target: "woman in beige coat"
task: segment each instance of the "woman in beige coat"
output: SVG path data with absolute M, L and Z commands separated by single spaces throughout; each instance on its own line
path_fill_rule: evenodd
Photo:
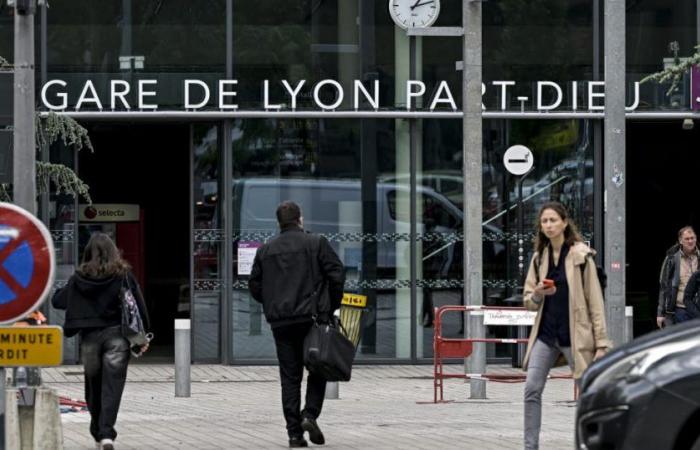
M 536 227 L 535 250 L 524 286 L 524 303 L 528 309 L 538 311 L 530 336 L 524 364 L 527 373 L 524 400 L 525 417 L 524 437 L 526 449 L 538 449 L 541 420 L 541 399 L 548 373 L 562 353 L 565 357 L 577 381 L 591 362 L 605 354 L 611 346 L 606 330 L 602 290 L 597 275 L 596 267 L 592 257 L 596 253 L 585 244 L 563 205 L 557 202 L 548 202 L 540 210 Z

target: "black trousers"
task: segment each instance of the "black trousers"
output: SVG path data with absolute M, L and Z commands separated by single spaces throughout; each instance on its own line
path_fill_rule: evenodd
M 282 404 L 289 437 L 302 435 L 301 421 L 303 416 L 315 419 L 320 415 L 324 399 L 326 386 L 326 379 L 313 374 L 308 374 L 304 411 L 301 410 L 301 384 L 304 370 L 303 361 L 303 343 L 306 335 L 311 326 L 311 322 L 272 328 L 275 341 L 279 365 L 282 394 Z
M 85 398 L 91 416 L 90 433 L 97 442 L 103 439 L 116 439 L 117 433 L 114 428 L 126 379 L 130 354 L 128 341 L 121 334 L 120 327 L 116 326 L 92 331 L 82 334 L 81 350 L 85 375 Z

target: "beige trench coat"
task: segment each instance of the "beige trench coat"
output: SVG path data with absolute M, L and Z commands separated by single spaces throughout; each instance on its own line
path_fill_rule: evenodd
M 570 248 L 565 261 L 566 277 L 569 289 L 569 310 L 571 345 L 574 362 L 574 378 L 579 379 L 585 370 L 591 363 L 597 349 L 610 349 L 612 345 L 607 335 L 602 291 L 598 278 L 595 264 L 592 259 L 587 262 L 583 275 L 579 266 L 585 263 L 588 255 L 594 255 L 595 251 L 580 241 Z M 546 298 L 537 303 L 533 299 L 533 295 L 536 284 L 535 261 L 539 257 L 536 252 L 530 264 L 524 287 L 524 304 L 527 309 L 537 311 L 536 319 L 531 331 L 523 367 L 526 371 L 530 353 L 537 337 L 541 321 L 543 306 Z M 548 271 L 548 248 L 545 248 L 539 264 L 539 280 L 545 279 Z

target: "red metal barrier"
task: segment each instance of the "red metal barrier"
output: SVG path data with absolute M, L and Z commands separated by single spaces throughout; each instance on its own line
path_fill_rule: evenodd
M 473 342 L 492 343 L 505 343 L 512 344 L 527 343 L 529 339 L 495 338 L 446 338 L 442 336 L 442 329 L 443 315 L 448 312 L 458 312 L 462 313 L 476 311 L 493 310 L 500 311 L 527 310 L 522 307 L 495 307 L 477 306 L 447 305 L 435 309 L 434 332 L 434 403 L 444 403 L 443 390 L 444 379 L 450 378 L 469 379 L 483 379 L 500 382 L 509 383 L 523 382 L 526 375 L 488 374 L 444 374 L 443 359 L 456 358 L 466 358 L 471 355 L 473 348 Z M 571 378 L 571 375 L 550 375 L 549 378 Z

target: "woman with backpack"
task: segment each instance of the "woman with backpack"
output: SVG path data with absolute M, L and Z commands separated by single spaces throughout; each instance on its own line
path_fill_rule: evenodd
M 563 353 L 575 379 L 579 379 L 592 361 L 604 355 L 612 346 L 607 336 L 602 292 L 593 257 L 595 253 L 582 239 L 564 206 L 557 202 L 547 202 L 539 211 L 534 242 L 535 250 L 524 286 L 524 304 L 528 309 L 538 311 L 532 328 L 523 366 L 527 371 L 524 399 L 524 447 L 528 449 L 538 449 L 541 422 L 542 394 L 549 372 Z
M 122 316 L 122 306 L 121 291 L 128 288 L 135 297 L 145 330 L 149 330 L 150 326 L 148 315 L 141 291 L 128 263 L 121 257 L 119 251 L 110 237 L 103 233 L 95 233 L 90 238 L 83 255 L 83 261 L 64 287 L 57 291 L 52 298 L 54 308 L 66 310 L 64 329 L 65 337 L 81 334 L 81 351 L 85 377 L 85 398 L 91 416 L 90 431 L 99 449 L 112 450 L 117 433 L 114 427 L 126 379 L 130 350 L 129 342 L 122 334 L 121 326 Z M 148 349 L 148 343 L 136 349 L 142 353 Z

